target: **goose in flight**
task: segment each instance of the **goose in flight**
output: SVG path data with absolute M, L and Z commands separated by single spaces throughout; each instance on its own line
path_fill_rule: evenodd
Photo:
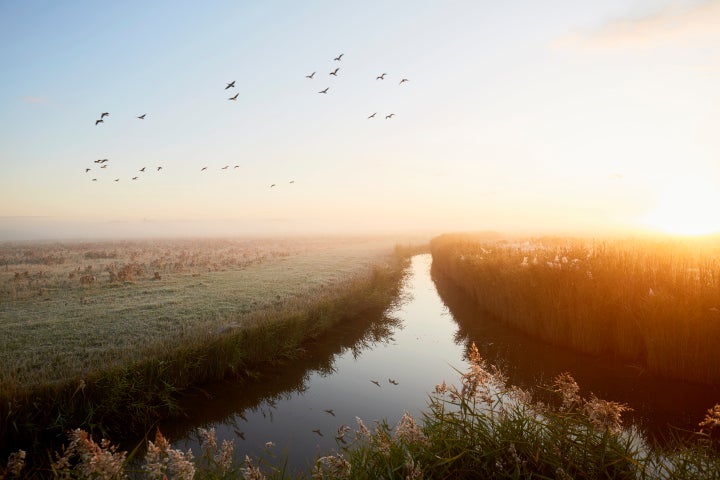
M 118 182 L 119 182 L 119 180 L 121 179 L 117 178 L 113 181 Z
M 343 57 L 344 53 L 341 53 L 339 56 L 334 58 L 334 61 L 341 61 L 342 57 Z
M 293 180 L 292 180 L 288 183 L 293 184 L 296 182 Z
M 86 173 L 90 171 L 92 169 L 88 168 L 85 168 L 85 171 Z
M 339 71 L 339 67 L 337 68 L 333 71 L 329 73 L 330 75 L 337 76 L 337 72 Z
M 399 83 L 399 85 L 401 85 L 405 82 L 408 82 L 409 80 L 405 78 L 403 78 Z
M 131 180 L 136 180 L 140 177 L 136 176 L 131 178 L 133 179 Z
M 390 119 L 396 114 L 392 113 L 388 115 L 384 118 L 386 119 Z
M 376 380 L 369 380 L 377 386 L 380 387 L 380 383 Z
M 109 112 L 104 112 L 102 113 L 100 118 L 102 119 L 107 116 L 109 116 Z
M 162 170 L 163 167 L 162 166 L 158 166 L 157 168 L 157 172 L 158 171 Z
M 323 411 L 333 416 L 336 416 L 333 409 L 327 409 Z
M 314 79 L 313 78 L 316 72 L 314 71 L 312 74 L 308 75 L 306 75 L 306 78 L 310 79 Z
M 236 94 L 232 97 L 228 98 L 228 100 L 237 100 L 239 94 Z
M 229 168 L 229 165 L 227 165 L 223 167 L 220 169 L 225 170 Z
M 234 88 L 235 86 L 235 81 L 231 81 L 233 82 L 228 83 L 226 87 L 225 88 L 226 90 L 230 88 Z
M 142 120 L 145 119 L 146 114 L 142 114 L 142 115 L 135 117 Z
M 201 167 L 201 171 L 203 171 L 207 170 L 207 167 L 203 167 L 202 169 Z
M 377 113 L 376 111 L 375 113 L 374 113 L 368 117 L 366 118 L 370 119 L 375 117 Z
M 146 167 L 144 167 L 139 170 L 141 172 L 145 172 Z
M 236 169 L 240 167 L 239 165 L 236 165 L 232 168 Z
M 107 168 L 107 165 L 103 164 L 100 168 Z
M 270 187 L 271 188 L 275 187 L 277 185 L 275 184 L 271 184 Z
M 96 127 L 99 123 L 103 123 L 105 122 L 101 119 L 98 119 L 98 121 L 97 119 L 95 123 Z
M 96 182 L 97 180 L 97 178 L 93 178 L 92 181 Z
M 385 75 L 387 75 L 387 73 L 383 73 L 377 77 L 376 76 L 376 81 L 377 79 L 384 80 Z
M 327 94 L 329 87 L 327 87 L 327 88 L 318 92 L 318 93 Z

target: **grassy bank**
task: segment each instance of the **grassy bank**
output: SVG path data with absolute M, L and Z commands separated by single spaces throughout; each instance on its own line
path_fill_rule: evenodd
M 717 353 L 720 347 L 720 242 L 707 240 L 681 241 L 637 240 L 589 241 L 566 239 L 540 239 L 513 242 L 480 239 L 469 235 L 444 235 L 431 240 L 433 266 L 473 298 L 481 308 L 505 323 L 552 343 L 592 354 L 605 354 L 639 365 L 656 374 L 678 379 L 720 385 L 720 371 L 717 367 Z
M 176 450 L 158 431 L 142 457 L 131 463 L 127 454 L 105 441 L 99 441 L 80 429 L 69 432 L 67 448 L 55 455 L 52 466 L 42 471 L 30 471 L 24 467 L 23 452 L 16 452 L 7 460 L 6 478 L 160 479 L 263 479 L 267 478 L 360 479 L 452 479 L 475 478 L 500 479 L 537 478 L 572 479 L 720 479 L 720 404 L 700 420 L 694 439 L 662 450 L 650 448 L 636 430 L 622 425 L 622 414 L 627 408 L 623 405 L 593 397 L 584 398 L 579 395 L 579 387 L 569 374 L 561 374 L 550 385 L 540 386 L 554 395 L 552 402 L 534 400 L 532 393 L 508 385 L 502 372 L 483 361 L 473 343 L 468 350 L 469 367 L 456 385 L 438 384 L 429 398 L 429 406 L 419 422 L 406 412 L 394 427 L 381 420 L 369 427 L 358 417 L 356 427 L 339 426 L 336 437 L 338 450 L 318 455 L 310 472 L 288 472 L 281 457 L 274 454 L 272 441 L 266 444 L 266 453 L 259 458 L 245 457 L 243 462 L 234 461 L 234 441 L 225 439 L 220 445 L 214 431 L 202 431 L 201 452 Z
M 176 400 L 187 388 L 225 378 L 251 376 L 266 362 L 283 362 L 303 354 L 302 345 L 337 323 L 388 307 L 397 295 L 406 259 L 386 242 L 368 244 L 360 242 L 280 255 L 241 267 L 217 271 L 164 273 L 159 280 L 152 274 L 119 284 L 108 275 L 100 284 L 44 291 L 48 301 L 24 297 L 2 304 L 0 321 L 11 335 L 3 339 L 0 391 L 0 437 L 4 451 L 19 445 L 39 452 L 73 427 L 115 438 L 145 434 L 161 418 L 180 414 Z M 70 304 L 68 298 L 93 298 L 92 303 Z M 43 349 L 56 352 L 49 356 Z

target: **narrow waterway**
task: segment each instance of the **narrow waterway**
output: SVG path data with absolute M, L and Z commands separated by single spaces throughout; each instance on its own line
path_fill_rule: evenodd
M 160 426 L 175 447 L 199 453 L 198 428 L 214 428 L 219 442 L 225 439 L 235 440 L 237 457 L 287 458 L 289 470 L 306 469 L 316 455 L 340 449 L 334 438 L 341 424 L 356 428 L 356 416 L 370 426 L 377 420 L 386 420 L 393 426 L 406 409 L 417 418 L 426 407 L 429 392 L 441 381 L 456 382 L 459 370 L 466 369 L 465 352 L 469 342 L 475 342 L 488 360 L 501 366 L 509 375 L 511 383 L 525 387 L 533 387 L 564 371 L 572 372 L 585 393 L 593 392 L 601 398 L 629 403 L 635 410 L 633 419 L 653 435 L 662 436 L 669 432 L 668 424 L 692 430 L 708 408 L 720 401 L 720 389 L 651 378 L 637 367 L 570 353 L 518 333 L 485 316 L 454 287 L 437 274 L 431 275 L 431 255 L 415 255 L 398 306 L 375 320 L 370 329 L 347 324 L 311 347 L 312 355 L 274 372 L 264 372 L 264 381 L 241 387 L 227 383 L 199 393 L 184 405 L 188 413 L 188 420 Z

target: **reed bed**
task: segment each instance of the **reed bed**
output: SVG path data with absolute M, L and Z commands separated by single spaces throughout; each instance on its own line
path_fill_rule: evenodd
M 108 275 L 97 285 L 52 288 L 45 292 L 47 301 L 23 297 L 0 304 L 0 324 L 9 335 L 2 337 L 0 376 L 0 451 L 21 445 L 30 451 L 43 451 L 70 427 L 117 438 L 141 437 L 161 419 L 179 415 L 178 398 L 187 390 L 202 384 L 228 378 L 242 379 L 256 376 L 264 364 L 287 361 L 302 355 L 304 344 L 341 322 L 386 309 L 397 297 L 407 260 L 400 248 L 394 253 L 391 241 L 326 245 L 285 255 L 275 255 L 256 264 L 210 272 L 204 264 L 201 272 L 163 275 L 161 281 L 149 276 L 119 283 Z M 91 305 L 77 300 L 90 297 Z
M 720 245 L 719 239 L 677 240 L 589 240 L 544 238 L 521 241 L 487 240 L 470 235 L 438 236 L 431 241 L 434 268 L 470 295 L 483 310 L 502 321 L 546 341 L 594 355 L 608 355 L 636 364 L 655 374 L 677 379 L 720 385 L 717 356 L 720 346 Z
M 537 402 L 532 393 L 508 385 L 502 372 L 482 359 L 473 343 L 468 349 L 469 366 L 456 385 L 438 384 L 430 395 L 428 407 L 419 421 L 406 412 L 395 426 L 377 420 L 370 428 L 358 417 L 355 426 L 339 425 L 336 436 L 338 449 L 317 456 L 308 471 L 290 472 L 282 458 L 273 451 L 274 442 L 266 442 L 263 456 L 238 461 L 233 440 L 218 440 L 213 430 L 201 430 L 201 452 L 176 450 L 157 430 L 142 457 L 135 452 L 121 451 L 108 440 L 98 440 L 81 429 L 70 430 L 66 447 L 52 454 L 52 463 L 43 470 L 26 470 L 24 451 L 11 453 L 4 470 L 0 466 L 0 478 L 157 479 L 310 479 L 401 479 L 405 480 L 482 478 L 493 479 L 543 478 L 566 479 L 720 479 L 720 404 L 709 411 L 699 424 L 695 437 L 662 450 L 649 447 L 637 430 L 623 426 L 622 415 L 627 406 L 593 397 L 584 398 L 579 395 L 579 386 L 569 374 L 561 374 L 549 385 L 539 387 L 554 395 L 550 401 Z

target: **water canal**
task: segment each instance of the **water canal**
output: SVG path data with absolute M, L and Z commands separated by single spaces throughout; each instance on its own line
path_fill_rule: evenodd
M 427 405 L 428 394 L 440 382 L 456 383 L 458 371 L 466 368 L 465 351 L 470 342 L 475 342 L 486 359 L 504 368 L 512 384 L 528 388 L 548 381 L 563 371 L 571 371 L 585 394 L 592 392 L 602 398 L 628 403 L 635 409 L 632 419 L 653 436 L 668 435 L 668 425 L 693 430 L 708 408 L 720 401 L 720 389 L 653 378 L 636 366 L 571 353 L 520 334 L 483 315 L 470 301 L 436 272 L 431 272 L 431 255 L 414 256 L 399 303 L 368 328 L 347 325 L 311 347 L 312 355 L 263 375 L 262 380 L 242 387 L 226 383 L 198 394 L 183 406 L 188 413 L 188 420 L 160 426 L 175 447 L 199 453 L 198 428 L 215 428 L 218 442 L 227 439 L 234 440 L 238 457 L 286 458 L 290 470 L 306 469 L 317 455 L 339 450 L 334 436 L 341 424 L 356 429 L 356 416 L 369 426 L 376 420 L 386 419 L 393 426 L 406 410 L 418 418 Z M 275 445 L 267 449 L 266 442 L 271 442 Z

